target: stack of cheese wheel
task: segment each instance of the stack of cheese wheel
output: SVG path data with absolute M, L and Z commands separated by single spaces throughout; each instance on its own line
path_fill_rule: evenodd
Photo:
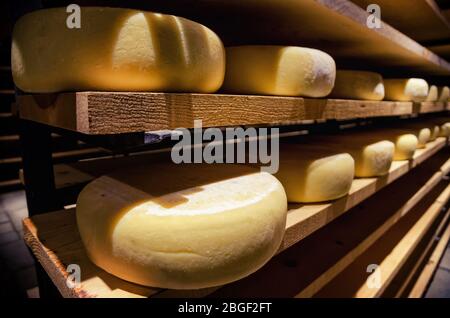
M 275 177 L 258 169 L 237 165 L 193 165 L 153 164 L 149 166 L 120 171 L 96 179 L 84 188 L 78 198 L 76 212 L 79 231 L 89 257 L 95 264 L 111 274 L 132 282 L 149 286 L 178 289 L 195 289 L 225 284 L 241 278 L 257 270 L 273 256 L 279 247 L 284 234 L 287 211 L 287 199 L 283 187 Z
M 285 144 L 280 148 L 279 161 L 279 170 L 275 175 L 283 185 L 287 193 L 288 201 L 308 203 L 333 200 L 339 198 L 348 194 L 354 177 L 354 160 L 349 154 L 331 149 L 318 148 L 305 145 Z
M 421 145 L 421 143 L 426 142 L 434 141 L 440 134 L 440 125 L 437 124 L 430 121 L 425 121 L 417 122 L 413 121 L 409 121 L 403 124 L 399 124 L 399 128 L 413 129 L 416 130 L 416 135 L 418 136 L 419 142 L 419 148 Z M 429 136 L 428 140 L 426 140 L 427 134 Z M 428 130 L 430 133 L 428 134 Z
M 403 130 L 399 129 L 385 128 L 380 129 L 365 129 L 354 131 L 348 134 L 350 137 L 350 134 L 355 137 L 350 138 L 352 143 L 354 138 L 356 143 L 363 142 L 369 144 L 376 143 L 382 141 L 389 141 L 393 143 L 395 147 L 393 158 L 394 161 L 403 160 L 408 160 L 412 158 L 418 146 L 418 139 L 413 133 Z
M 428 127 L 428 125 L 422 124 L 418 124 L 414 125 L 399 125 L 398 127 L 394 128 L 389 128 L 400 133 L 410 133 L 416 136 L 418 141 L 417 148 L 420 149 L 425 148 L 427 143 L 429 142 L 431 137 L 432 137 L 432 129 L 435 130 L 432 128 Z
M 223 87 L 223 91 L 232 93 L 295 96 L 318 97 L 327 96 L 333 88 L 336 72 L 335 63 L 332 57 L 324 52 L 314 49 L 290 46 L 237 46 L 226 48 L 226 72 Z
M 223 81 L 225 66 L 224 48 L 221 41 L 215 33 L 203 25 L 179 17 L 148 12 L 117 8 L 83 7 L 81 11 L 81 28 L 69 28 L 66 24 L 67 14 L 65 8 L 58 8 L 35 11 L 20 18 L 14 28 L 12 42 L 12 71 L 15 84 L 24 92 L 42 93 L 77 90 L 143 91 L 214 92 L 220 87 Z
M 385 99 L 395 101 L 407 101 L 420 102 L 425 101 L 428 95 L 429 88 L 427 83 L 424 79 L 416 78 L 410 78 L 408 79 L 384 79 L 385 93 Z
M 358 133 L 344 133 L 337 135 L 326 135 L 308 136 L 307 141 L 308 145 L 314 147 L 320 147 L 328 149 L 339 150 L 350 154 L 353 158 L 355 162 L 355 177 L 375 177 L 384 175 L 388 173 L 394 157 L 395 147 L 394 143 L 390 141 L 381 139 L 374 136 L 359 135 Z
M 382 76 L 378 73 L 362 71 L 338 70 L 336 74 L 336 78 L 334 87 L 329 97 L 332 98 L 353 99 L 368 100 L 373 100 L 378 101 L 383 100 L 385 94 L 383 80 Z

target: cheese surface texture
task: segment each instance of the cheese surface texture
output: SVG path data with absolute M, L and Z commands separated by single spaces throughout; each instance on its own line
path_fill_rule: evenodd
M 438 94 L 439 96 L 438 101 L 443 102 L 448 102 L 450 97 L 450 88 L 447 86 L 443 86 L 438 88 Z
M 427 97 L 426 100 L 427 101 L 433 102 L 438 101 L 439 97 L 439 94 L 437 86 L 433 85 L 431 85 L 429 89 L 429 92 Z
M 385 99 L 395 101 L 409 101 L 420 102 L 425 101 L 428 95 L 429 88 L 428 84 L 425 80 L 417 78 L 411 78 L 409 79 L 384 79 L 385 91 Z
M 355 162 L 355 177 L 373 177 L 385 175 L 389 172 L 393 159 L 395 150 L 395 146 L 393 142 L 386 140 L 377 140 L 373 138 L 369 138 L 358 136 L 358 134 L 345 134 L 343 135 L 325 135 L 318 137 L 313 137 L 309 138 L 309 143 L 314 143 L 317 147 L 321 147 L 327 149 L 339 150 L 347 153 L 351 155 Z
M 338 70 L 336 74 L 336 79 L 334 87 L 329 97 L 332 98 L 353 99 L 372 100 L 378 101 L 383 99 L 385 94 L 384 89 L 383 78 L 379 73 L 360 71 Z
M 12 71 L 15 84 L 24 92 L 43 93 L 78 90 L 199 92 L 206 93 L 215 91 L 222 85 L 225 68 L 225 60 L 223 44 L 215 33 L 201 24 L 179 17 L 148 12 L 116 8 L 81 7 L 81 27 L 70 29 L 65 25 L 69 14 L 62 8 L 40 10 L 25 15 L 15 24 L 12 41 Z
M 257 270 L 275 254 L 281 242 L 285 228 L 287 209 L 286 195 L 280 182 L 270 174 L 249 167 L 230 165 L 172 165 L 156 164 L 148 167 L 118 172 L 109 176 L 100 177 L 86 186 L 79 195 L 76 214 L 81 237 L 90 259 L 98 266 L 110 273 L 128 281 L 149 286 L 178 289 L 195 289 L 225 284 L 244 277 Z
M 316 149 L 301 145 L 284 145 L 281 149 L 279 170 L 275 175 L 284 186 L 289 202 L 298 202 L 309 203 L 333 200 L 345 196 L 349 192 L 354 176 L 355 166 L 353 158 L 347 153 L 325 149 Z
M 334 84 L 336 72 L 335 62 L 331 56 L 324 52 L 314 49 L 290 46 L 238 46 L 226 48 L 226 70 L 223 88 L 225 92 L 244 94 L 280 95 L 289 96 L 324 97 L 330 93 Z

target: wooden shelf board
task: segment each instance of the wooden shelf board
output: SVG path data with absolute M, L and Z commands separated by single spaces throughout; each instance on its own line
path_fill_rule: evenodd
M 414 103 L 413 106 L 413 113 L 418 114 L 422 113 L 426 113 L 441 112 L 447 110 L 448 104 L 443 102 L 423 102 L 421 103 Z
M 445 17 L 434 0 L 417 0 L 413 1 L 409 0 L 377 0 L 376 4 L 380 5 L 382 20 L 388 23 L 397 29 L 418 42 L 427 41 L 445 40 L 450 39 L 450 24 Z M 375 3 L 371 0 L 351 0 L 365 10 L 369 4 Z
M 248 44 L 273 44 L 309 46 L 324 50 L 337 59 L 338 66 L 347 65 L 354 67 L 358 65 L 363 68 L 369 67 L 374 70 L 387 69 L 402 69 L 411 76 L 411 72 L 426 74 L 449 74 L 450 64 L 402 33 L 385 23 L 379 28 L 370 29 L 367 25 L 369 13 L 350 1 L 346 0 L 304 0 L 300 1 L 280 0 L 212 0 L 176 0 L 172 1 L 156 0 L 143 7 L 147 9 L 183 16 L 202 23 L 211 28 L 222 38 L 226 46 Z
M 86 92 L 77 92 L 52 95 L 22 95 L 17 98 L 21 118 L 86 134 L 109 134 L 171 130 L 181 127 L 194 128 L 194 120 L 199 119 L 203 120 L 203 127 L 274 124 L 291 124 L 320 119 L 347 119 L 411 114 L 413 110 L 411 102 L 371 101 L 326 99 L 306 99 L 298 97 L 287 97 L 243 95 L 154 93 Z
M 73 208 L 69 211 L 59 211 L 35 216 L 24 220 L 24 238 L 63 295 L 69 297 L 145 297 L 154 295 L 158 293 L 162 296 L 167 292 L 160 289 L 148 288 L 128 283 L 106 273 L 91 263 L 86 255 L 77 230 Z M 428 144 L 427 148 L 419 150 L 412 161 L 394 162 L 393 166 L 389 175 L 383 178 L 356 179 L 348 196 L 330 203 L 309 205 L 292 205 L 288 215 L 286 234 L 279 251 L 280 252 L 331 222 L 335 218 L 378 191 L 384 186 L 392 182 L 443 148 L 445 144 L 445 138 L 441 138 Z M 74 290 L 66 287 L 65 280 L 68 274 L 65 269 L 67 265 L 74 263 L 82 265 L 83 271 L 88 278 L 83 280 L 82 285 L 79 289 Z M 212 292 L 217 288 L 184 292 L 190 295 L 206 295 Z M 183 292 L 173 291 L 179 296 L 184 294 Z M 68 245 L 70 248 L 60 248 Z
M 432 227 L 435 222 L 442 213 L 442 209 L 450 197 L 450 185 L 445 182 L 445 188 L 435 201 L 423 212 L 421 208 L 411 213 L 390 230 L 351 264 L 339 275 L 315 295 L 318 297 L 348 297 L 367 298 L 380 297 L 395 277 L 406 262 L 422 239 Z M 379 272 L 371 274 L 367 273 L 366 269 L 369 264 L 377 264 Z M 375 275 L 379 275 L 379 284 L 378 288 L 373 288 L 365 282 L 375 280 Z
M 448 244 L 450 240 L 450 224 L 447 224 L 447 226 L 443 233 L 439 238 L 439 240 L 436 246 L 428 260 L 425 266 L 422 270 L 408 296 L 410 298 L 419 298 L 423 297 L 435 272 L 440 260 L 442 256 L 445 252 Z M 447 213 L 447 215 L 450 214 L 450 209 Z M 436 237 L 433 238 L 436 239 Z

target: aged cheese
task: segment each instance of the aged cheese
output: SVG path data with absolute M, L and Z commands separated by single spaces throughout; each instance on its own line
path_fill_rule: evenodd
M 439 94 L 437 86 L 433 85 L 431 85 L 429 89 L 429 91 L 428 95 L 426 99 L 426 101 L 433 102 L 437 101 L 439 98 Z
M 28 92 L 42 93 L 77 90 L 149 91 L 214 92 L 219 88 L 223 81 L 225 66 L 224 48 L 221 41 L 215 33 L 206 27 L 192 21 L 179 17 L 148 12 L 116 8 L 81 7 L 81 28 L 70 29 L 66 25 L 67 14 L 65 8 L 47 9 L 33 12 L 22 17 L 15 25 L 12 41 L 12 71 L 15 84 L 22 90 Z
M 330 93 L 334 84 L 336 72 L 335 62 L 331 56 L 324 52 L 314 49 L 290 46 L 238 46 L 226 48 L 226 71 L 223 89 L 226 92 L 246 94 L 280 95 L 291 96 L 324 97 Z
M 278 172 L 275 175 L 283 185 L 287 194 L 288 201 L 308 203 L 326 201 L 336 199 L 346 195 L 349 191 L 354 177 L 354 161 L 350 154 L 328 149 L 319 149 L 302 145 L 283 145 L 280 150 L 280 164 Z
M 448 102 L 450 97 L 450 88 L 448 86 L 438 87 L 438 97 L 439 95 L 438 101 L 443 102 Z
M 420 148 L 425 148 L 427 143 L 430 141 L 431 135 L 431 129 L 427 127 L 423 127 L 426 125 L 423 126 L 414 128 L 398 128 L 399 131 L 411 133 L 415 135 L 417 137 L 418 141 L 417 148 L 422 149 Z
M 439 136 L 442 137 L 450 137 L 450 122 L 446 122 L 448 123 L 443 123 L 440 127 L 440 132 Z
M 355 177 L 374 177 L 384 175 L 388 173 L 393 160 L 395 149 L 394 143 L 390 141 L 373 138 L 369 138 L 355 134 L 343 134 L 341 135 L 332 135 L 312 136 L 308 139 L 308 143 L 314 144 L 317 147 L 321 147 L 336 150 L 348 153 L 352 156 L 355 162 Z
M 334 87 L 329 97 L 332 98 L 353 99 L 370 100 L 374 100 L 378 101 L 384 99 L 384 89 L 383 78 L 379 73 L 360 71 L 338 70 L 336 74 L 336 78 Z
M 195 289 L 225 284 L 248 275 L 258 269 L 272 257 L 278 249 L 284 234 L 287 211 L 287 201 L 285 192 L 279 181 L 268 173 L 244 166 L 234 165 L 184 165 L 154 164 L 150 166 L 126 170 L 98 178 L 86 186 L 79 195 L 76 211 L 78 225 L 81 237 L 90 259 L 98 266 L 110 273 L 128 281 L 149 286 L 178 289 Z
M 428 95 L 428 84 L 425 80 L 417 78 L 412 78 L 408 79 L 384 79 L 385 93 L 385 100 L 402 101 L 409 101 L 420 102 L 425 101 Z

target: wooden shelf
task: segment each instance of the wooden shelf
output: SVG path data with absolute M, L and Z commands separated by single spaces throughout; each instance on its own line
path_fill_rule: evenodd
M 445 17 L 434 0 L 394 0 L 377 0 L 376 4 L 380 5 L 381 11 L 381 19 L 413 39 L 419 42 L 424 42 L 450 39 L 450 24 Z M 351 0 L 365 10 L 369 4 L 375 3 L 370 0 Z
M 97 135 L 172 130 L 180 127 L 193 128 L 195 119 L 203 119 L 203 127 L 217 127 L 247 125 L 278 125 L 308 122 L 314 120 L 335 119 L 339 120 L 371 117 L 394 116 L 441 111 L 445 110 L 446 103 L 425 103 L 414 105 L 410 102 L 372 101 L 328 99 L 306 99 L 298 97 L 255 96 L 243 95 L 201 94 L 142 93 L 76 92 L 78 93 L 63 93 L 55 95 L 23 95 L 18 97 L 18 101 L 21 118 L 68 130 L 91 135 Z
M 421 241 L 429 231 L 433 229 L 435 223 L 443 214 L 443 207 L 450 197 L 450 186 L 446 182 L 446 187 L 440 194 L 432 204 L 425 208 L 421 207 L 413 211 L 388 232 L 370 248 L 358 258 L 339 275 L 319 292 L 316 296 L 321 297 L 361 297 L 365 298 L 380 297 L 403 266 Z M 379 272 L 379 288 L 371 288 L 365 282 L 373 279 L 374 275 L 378 275 Z M 379 269 L 378 273 L 368 274 L 366 269 L 369 264 L 377 264 Z
M 162 296 L 166 294 L 171 295 L 171 291 L 164 291 L 160 289 L 148 288 L 128 283 L 106 273 L 92 264 L 87 258 L 78 233 L 75 220 L 74 211 L 59 211 L 35 216 L 24 220 L 24 238 L 63 295 L 69 297 L 146 297 L 158 294 Z M 428 144 L 426 149 L 419 150 L 413 160 L 409 161 L 395 162 L 388 176 L 381 178 L 356 179 L 353 183 L 351 193 L 346 197 L 326 204 L 298 205 L 291 205 L 288 215 L 285 238 L 280 248 L 280 252 L 298 242 L 329 223 L 338 216 L 343 214 L 353 207 L 378 191 L 383 187 L 397 179 L 444 147 L 445 139 L 440 138 L 434 142 Z M 66 287 L 65 280 L 68 274 L 65 270 L 66 266 L 72 263 L 79 264 L 83 269 L 83 281 L 80 288 L 74 290 Z M 190 291 L 188 295 L 205 295 L 213 292 L 215 288 L 196 291 Z M 173 291 L 178 295 L 182 295 L 177 291 Z
M 441 236 L 433 236 L 433 241 L 439 240 L 430 257 L 428 258 L 425 266 L 422 270 L 420 274 L 414 284 L 408 296 L 408 297 L 413 298 L 419 298 L 423 296 L 435 272 L 441 258 L 445 252 L 448 244 L 450 240 L 450 224 L 445 223 L 448 219 L 450 214 L 450 210 L 447 211 L 447 216 L 442 223 L 447 226 L 444 230 L 442 234 L 437 230 L 437 234 Z
M 348 0 L 304 0 L 300 1 L 280 0 L 269 0 L 265 1 L 255 0 L 177 0 L 171 1 L 157 0 L 145 5 L 145 9 L 183 16 L 202 23 L 216 31 L 226 45 L 255 44 L 272 44 L 308 46 L 321 49 L 331 54 L 337 61 L 339 67 L 353 67 L 368 68 L 379 71 L 382 67 L 388 70 L 401 70 L 407 77 L 414 74 L 443 75 L 450 73 L 450 64 L 413 40 L 386 23 L 380 28 L 369 29 L 366 23 L 370 13 Z M 412 10 L 410 5 L 407 10 L 402 11 L 406 15 Z

